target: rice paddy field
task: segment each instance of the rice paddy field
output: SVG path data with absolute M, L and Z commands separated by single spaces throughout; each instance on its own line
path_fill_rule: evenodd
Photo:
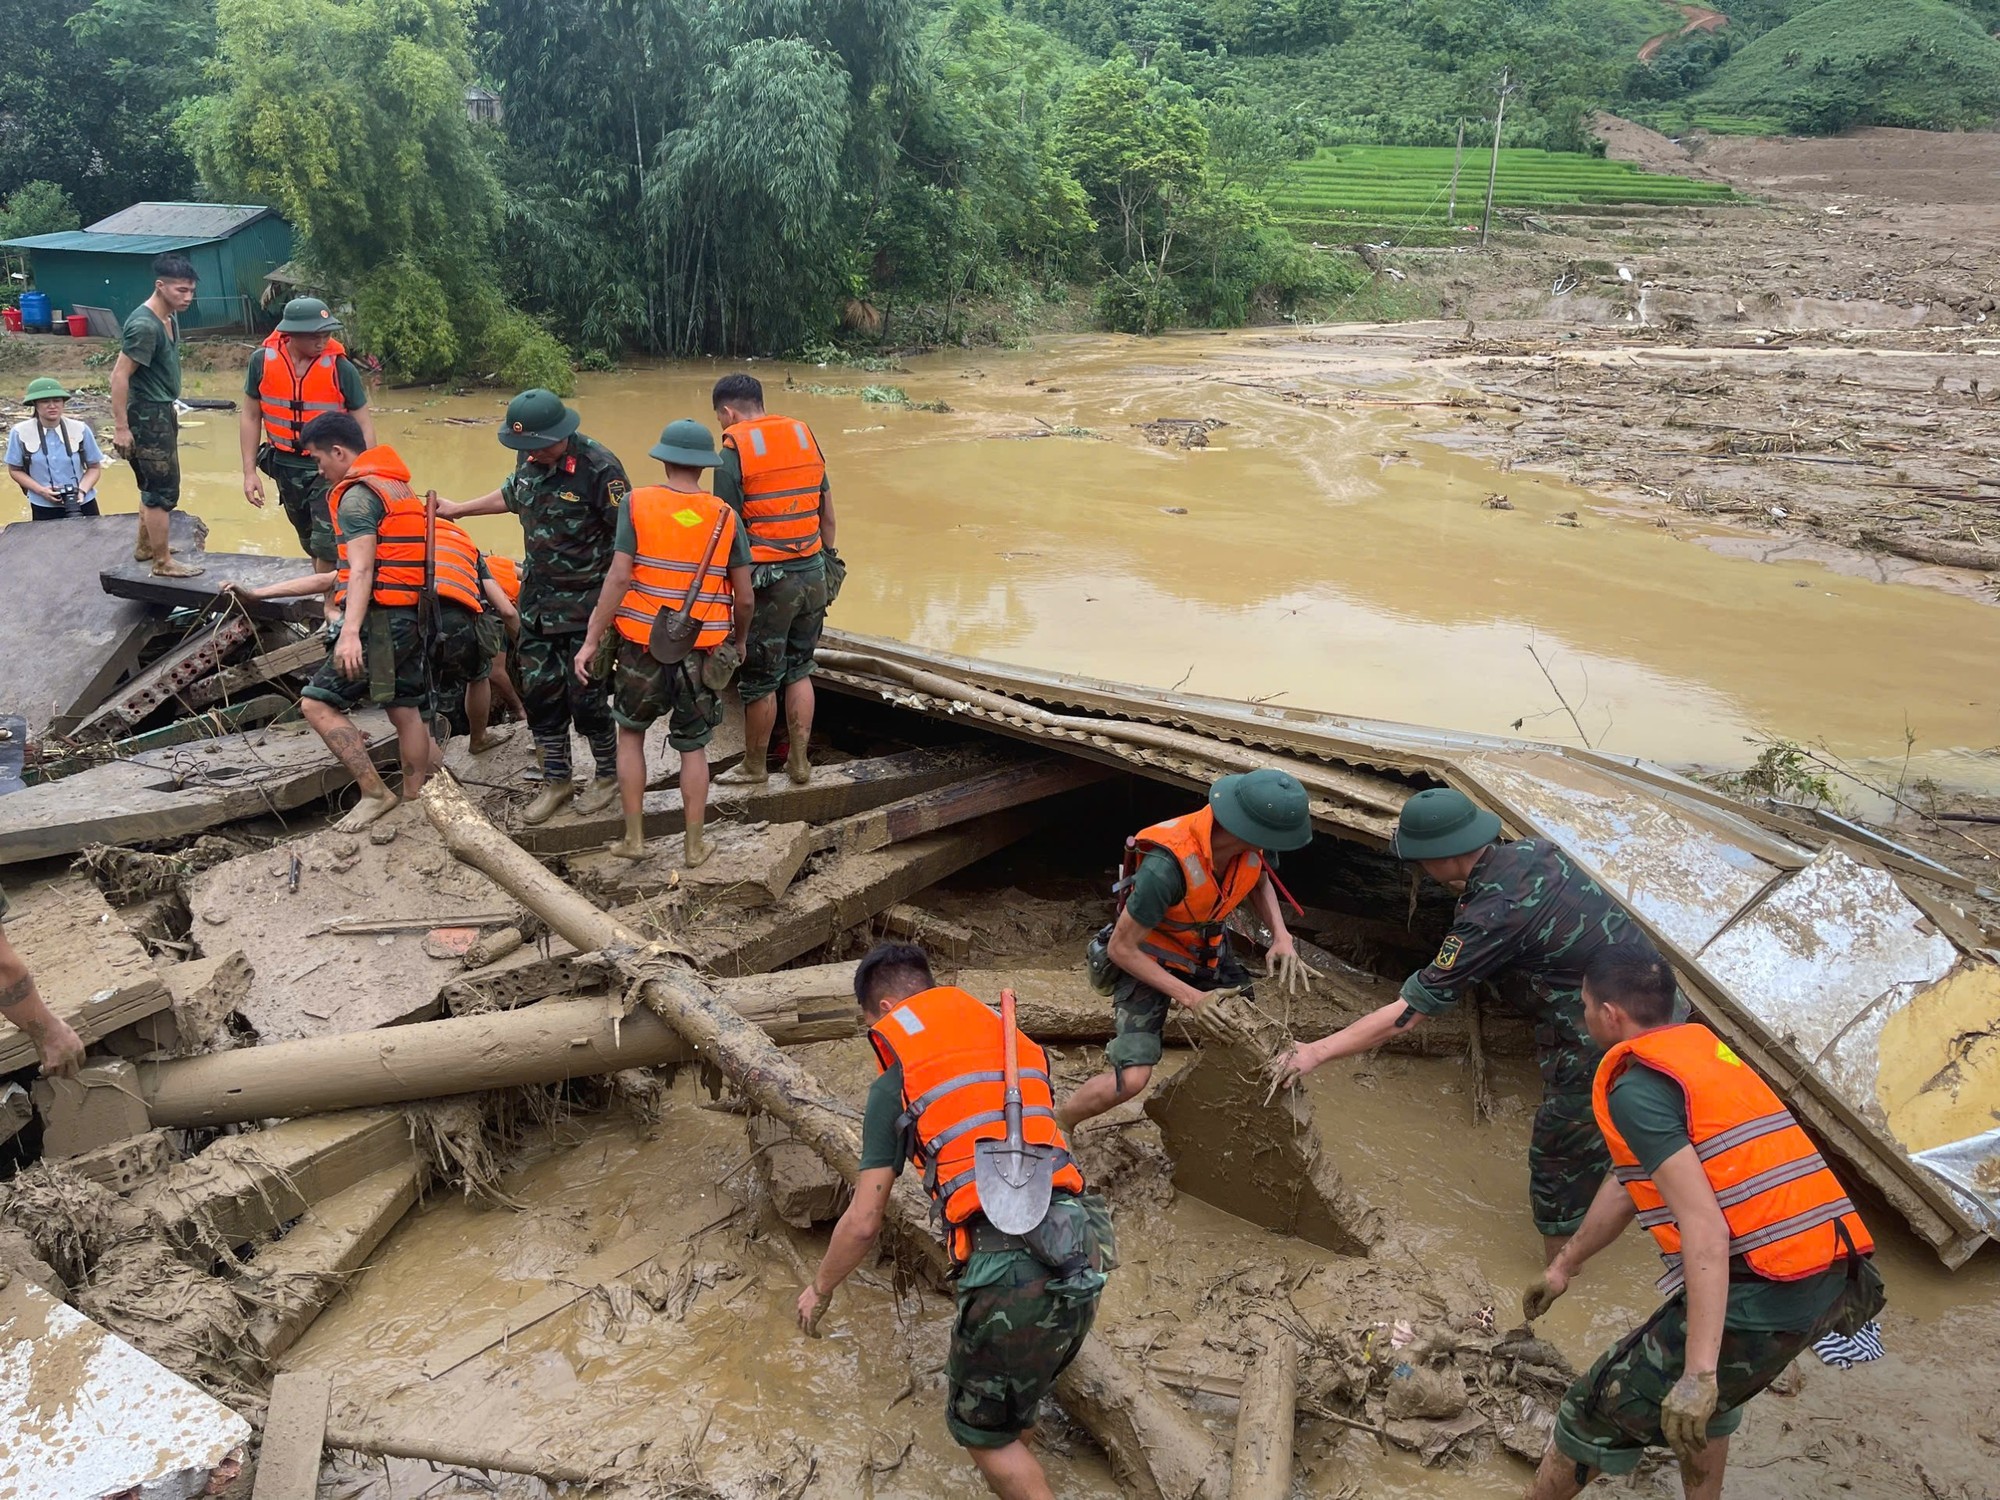
M 1476 232 L 1482 211 L 1490 152 L 1467 145 L 1457 187 L 1455 213 L 1450 214 L 1454 147 L 1330 146 L 1292 167 L 1273 187 L 1269 201 L 1278 221 L 1302 239 L 1338 243 L 1453 244 Z M 1495 198 L 1496 208 L 1554 215 L 1619 217 L 1744 201 L 1726 185 L 1645 171 L 1635 165 L 1580 153 L 1561 153 L 1528 148 L 1501 149 Z

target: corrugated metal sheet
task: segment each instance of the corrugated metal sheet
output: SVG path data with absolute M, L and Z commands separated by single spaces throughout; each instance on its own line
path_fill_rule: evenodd
M 194 243 L 226 237 L 273 212 L 266 206 L 178 202 L 143 202 L 130 206 L 92 224 L 83 232 L 95 234 L 170 235 Z
M 0 242 L 8 246 L 34 250 L 139 255 L 154 255 L 173 250 L 186 249 L 213 241 L 218 236 L 206 235 L 193 237 L 168 234 L 104 234 L 89 230 L 76 230 L 24 237 Z

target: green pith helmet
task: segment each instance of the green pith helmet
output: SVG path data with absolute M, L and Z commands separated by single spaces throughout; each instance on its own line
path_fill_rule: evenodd
M 649 451 L 649 455 L 666 463 L 696 467 L 711 467 L 719 463 L 719 453 L 714 445 L 713 437 L 705 425 L 695 419 L 680 419 L 669 424 L 663 431 L 659 441 Z
M 519 451 L 530 451 L 550 446 L 572 435 L 580 424 L 580 416 L 551 391 L 534 387 L 511 400 L 498 437 L 503 446 Z
M 1471 853 L 1498 839 L 1502 831 L 1500 817 L 1475 805 L 1466 795 L 1452 788 L 1431 788 L 1416 793 L 1403 806 L 1394 840 L 1394 854 L 1407 861 L 1453 858 Z
M 286 302 L 282 319 L 277 326 L 277 332 L 287 335 L 304 335 L 339 332 L 342 326 L 323 300 L 312 297 L 297 297 Z
M 1302 848 L 1310 841 L 1312 830 L 1307 793 L 1299 781 L 1288 773 L 1268 768 L 1223 777 L 1210 788 L 1209 803 L 1220 826 L 1259 850 L 1286 851 Z
M 23 398 L 24 402 L 31 407 L 40 401 L 62 399 L 70 399 L 71 393 L 57 380 L 46 376 L 36 378 L 30 382 Z

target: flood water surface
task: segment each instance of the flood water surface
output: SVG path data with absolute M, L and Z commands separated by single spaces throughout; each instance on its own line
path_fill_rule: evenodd
M 833 619 L 841 628 L 1066 672 L 1333 712 L 1576 742 L 1673 763 L 1743 764 L 1759 734 L 1821 744 L 1890 778 L 1931 775 L 1948 785 L 2000 788 L 1992 662 L 2000 651 L 2000 611 L 1971 599 L 1842 576 L 1802 562 L 1768 565 L 1711 551 L 1677 512 L 1672 528 L 1588 492 L 1451 451 L 1445 442 L 1469 413 L 1437 402 L 1463 390 L 1449 369 L 1378 356 L 1348 361 L 1288 334 L 1237 333 L 1144 340 L 1097 336 L 1044 341 L 1025 351 L 923 356 L 888 374 L 758 361 L 771 408 L 809 421 L 829 454 L 842 552 L 853 571 Z M 383 390 L 375 396 L 380 434 L 408 459 L 420 485 L 460 499 L 495 488 L 510 460 L 493 436 L 505 395 Z M 699 361 L 582 376 L 576 400 L 587 432 L 613 446 L 641 484 L 659 473 L 645 451 L 669 419 L 708 416 L 707 391 L 724 366 Z M 187 504 L 210 521 L 216 546 L 296 551 L 276 504 L 257 514 L 241 499 L 233 415 L 196 412 L 183 438 Z M 1162 419 L 1208 419 L 1207 448 L 1156 447 L 1139 426 Z M 863 400 L 870 381 L 952 407 L 941 413 Z M 505 517 L 474 524 L 483 544 L 518 554 L 519 527 Z M 105 486 L 112 509 L 131 508 L 130 471 L 115 466 Z

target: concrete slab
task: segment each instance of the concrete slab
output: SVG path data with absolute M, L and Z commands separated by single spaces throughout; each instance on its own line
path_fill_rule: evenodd
M 46 1003 L 89 1043 L 169 1008 L 172 996 L 142 945 L 114 915 L 97 886 L 85 879 L 74 877 L 15 893 L 5 928 L 10 942 L 25 960 Z M 31 1065 L 36 1056 L 32 1042 L 13 1026 L 0 1022 L 0 1074 Z
M 177 837 L 269 812 L 283 812 L 312 803 L 350 786 L 353 780 L 306 725 L 290 723 L 149 751 L 0 799 L 0 865 L 75 853 L 92 843 L 126 843 Z M 385 713 L 374 709 L 355 715 L 354 721 L 367 737 L 376 763 L 385 767 L 395 762 L 395 738 Z
M 717 907 L 751 910 L 769 907 L 781 898 L 813 849 L 815 830 L 806 823 L 715 825 L 710 829 L 711 857 L 693 870 L 684 867 L 680 836 L 649 841 L 643 858 L 631 861 L 606 852 L 575 856 L 569 861 L 573 884 L 600 905 L 617 907 L 672 891 L 702 912 Z
M 213 601 L 226 581 L 248 588 L 286 581 L 313 571 L 306 558 L 206 552 L 190 553 L 184 560 L 205 570 L 192 578 L 165 578 L 152 575 L 150 564 L 133 561 L 128 553 L 123 561 L 99 571 L 99 582 L 106 595 L 169 607 L 202 608 Z M 320 596 L 301 599 L 242 601 L 243 611 L 259 619 L 318 620 L 324 611 Z
M 107 596 L 94 582 L 101 571 L 130 559 L 137 528 L 131 516 L 74 519 L 57 525 L 24 521 L 0 528 L 0 638 L 9 644 L 0 657 L 0 708 L 27 719 L 29 740 L 37 742 L 54 726 L 88 712 L 136 665 L 140 649 L 165 612 L 157 606 Z M 207 530 L 197 517 L 177 511 L 169 532 L 177 548 L 197 549 Z
M 214 1472 L 234 1457 L 252 1435 L 246 1420 L 27 1280 L 19 1277 L 0 1288 L 0 1429 L 9 1435 L 0 1459 L 0 1493 L 24 1496 L 94 1496 L 142 1494 L 149 1500 L 185 1500 L 204 1493 Z

